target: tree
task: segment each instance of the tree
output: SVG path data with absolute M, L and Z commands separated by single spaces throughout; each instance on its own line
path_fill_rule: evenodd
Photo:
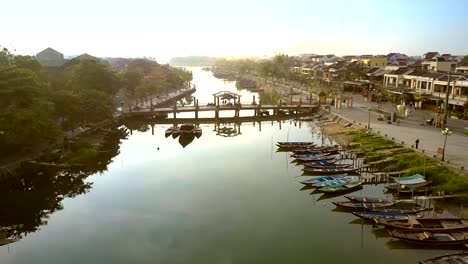
M 41 64 L 34 58 L 30 56 L 15 56 L 14 59 L 14 63 L 17 67 L 27 69 L 33 72 L 38 76 L 42 68 Z
M 82 123 L 92 123 L 101 121 L 112 117 L 112 102 L 110 97 L 105 93 L 101 91 L 91 90 L 82 90 L 77 94 L 78 98 L 78 105 L 80 121 Z
M 465 56 L 464 57 L 464 61 L 468 61 L 468 55 L 467 55 Z
M 81 111 L 79 107 L 80 105 L 80 99 L 78 95 L 68 90 L 60 90 L 52 95 L 52 100 L 55 106 L 55 113 L 57 118 L 59 118 L 62 129 L 68 130 L 69 129 L 73 129 L 81 117 Z
M 136 90 L 136 89 L 141 83 L 143 76 L 141 72 L 137 70 L 128 70 L 123 74 L 122 78 L 123 84 L 126 90 L 127 94 L 131 97 L 135 96 Z
M 120 83 L 117 76 L 107 65 L 103 64 L 96 60 L 83 60 L 72 69 L 72 74 L 71 79 L 69 83 L 70 88 L 75 91 L 85 90 L 89 90 L 100 91 L 112 96 L 116 94 L 116 93 L 120 87 Z
M 47 92 L 44 84 L 38 78 L 38 74 L 40 67 L 31 57 L 23 56 L 14 56 L 8 50 L 3 49 L 0 53 L 0 149 L 11 151 L 18 151 L 47 139 L 58 132 L 57 128 L 54 122 L 54 104 L 48 100 Z
M 44 139 L 51 138 L 57 135 L 58 131 L 53 119 L 53 113 L 54 109 L 52 103 L 44 100 L 36 100 L 28 108 L 20 107 L 16 105 L 11 105 L 5 109 L 0 114 L 0 145 L 2 149 L 9 150 L 22 149 L 33 145 L 39 143 Z

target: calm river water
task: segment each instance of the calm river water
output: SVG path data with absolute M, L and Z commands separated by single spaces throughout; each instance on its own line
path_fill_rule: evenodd
M 277 153 L 274 145 L 277 141 L 304 140 L 330 144 L 330 139 L 322 138 L 319 128 L 310 122 L 299 124 L 291 120 L 282 121 L 281 130 L 278 122 L 244 123 L 240 127 L 233 124 L 220 124 L 220 129 L 216 129 L 214 124 L 201 125 L 204 134 L 183 148 L 177 139 L 165 138 L 164 132 L 170 125 L 155 125 L 153 136 L 150 128 L 144 132 L 134 130 L 130 136 L 121 142 L 120 151 L 102 173 L 92 175 L 84 180 L 91 186 L 86 193 L 61 200 L 61 210 L 43 215 L 34 214 L 29 217 L 43 217 L 37 231 L 26 234 L 20 241 L 0 247 L 0 264 L 21 263 L 114 263 L 217 263 L 221 264 L 238 263 L 414 263 L 423 259 L 455 251 L 414 248 L 390 241 L 385 232 L 374 230 L 371 225 L 362 225 L 352 214 L 334 211 L 334 202 L 345 198 L 320 199 L 322 194 L 312 194 L 312 190 L 301 190 L 301 171 L 284 152 Z M 212 93 L 221 90 L 235 91 L 234 84 L 214 79 L 209 73 L 193 68 L 198 91 L 196 96 L 210 102 Z M 368 186 L 355 194 L 384 196 L 381 186 Z M 46 186 L 52 196 L 60 186 Z M 250 100 L 253 94 L 243 90 L 242 94 Z M 30 214 L 18 214 L 20 218 Z M 37 207 L 32 200 L 31 208 Z

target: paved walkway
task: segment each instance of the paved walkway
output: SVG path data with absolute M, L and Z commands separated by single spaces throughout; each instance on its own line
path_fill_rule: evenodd
M 396 142 L 401 142 L 410 147 L 414 145 L 416 139 L 419 139 L 419 149 L 424 150 L 427 155 L 432 156 L 437 154 L 437 149 L 443 146 L 445 137 L 441 133 L 441 129 L 431 126 L 426 126 L 424 122 L 435 114 L 422 110 L 412 110 L 407 119 L 400 121 L 399 125 L 395 123 L 389 124 L 383 121 L 378 121 L 379 113 L 370 111 L 370 126 L 373 132 L 379 131 L 383 135 L 387 134 L 389 138 L 395 138 Z M 460 130 L 464 126 L 468 126 L 468 122 L 461 120 L 451 120 L 447 123 L 451 129 L 455 131 L 447 140 L 445 159 L 449 161 L 450 163 L 459 167 L 463 166 L 468 169 L 468 136 L 463 134 Z M 356 121 L 356 123 L 361 123 L 361 127 L 366 127 L 369 119 L 369 106 L 378 107 L 378 103 L 368 102 L 360 95 L 353 95 L 354 107 L 350 108 L 335 109 L 333 106 L 330 111 L 348 119 Z M 381 108 L 392 112 L 394 107 L 390 104 L 380 104 Z

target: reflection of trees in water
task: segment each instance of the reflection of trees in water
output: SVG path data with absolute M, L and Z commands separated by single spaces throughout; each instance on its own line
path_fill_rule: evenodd
M 1 235 L 6 238 L 21 238 L 29 233 L 35 232 L 41 225 L 46 225 L 50 214 L 51 214 L 64 208 L 61 202 L 64 198 L 72 198 L 88 192 L 92 188 L 92 183 L 86 183 L 85 179 L 92 174 L 104 172 L 111 161 L 119 152 L 120 140 L 126 137 L 126 132 L 120 129 L 118 133 L 113 133 L 103 142 L 98 159 L 91 164 L 87 164 L 79 170 L 69 169 L 61 169 L 49 167 L 45 168 L 36 168 L 25 166 L 16 172 L 16 176 L 6 180 L 0 184 L 0 229 L 4 228 Z

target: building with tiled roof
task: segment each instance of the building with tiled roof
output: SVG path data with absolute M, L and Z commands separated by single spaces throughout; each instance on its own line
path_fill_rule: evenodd
M 440 98 L 445 98 L 445 94 L 448 90 L 449 98 L 449 104 L 454 107 L 461 106 L 468 100 L 468 74 L 462 73 L 456 73 L 451 75 L 449 84 L 449 73 L 430 71 L 422 69 L 406 68 L 408 69 L 399 69 L 389 73 L 386 73 L 384 77 L 384 87 L 395 93 L 401 93 L 403 92 L 423 95 L 426 100 L 431 100 L 440 101 Z M 451 87 L 447 90 L 447 86 Z
M 430 70 L 440 72 L 450 72 L 448 71 L 454 72 L 456 69 L 457 63 L 456 61 L 448 60 L 447 58 L 443 57 L 436 57 L 429 60 L 424 60 L 421 64 L 423 69 L 428 70 Z
M 440 56 L 439 52 L 428 52 L 423 55 L 423 60 L 430 60 L 436 57 Z
M 456 72 L 459 73 L 468 73 L 468 61 L 463 61 L 457 65 Z
M 390 53 L 386 55 L 388 63 L 391 64 L 393 64 L 397 62 L 397 61 L 401 61 L 403 60 L 408 61 L 408 59 L 409 59 L 407 55 L 399 53 Z
M 65 63 L 64 56 L 63 54 L 49 47 L 44 50 L 36 54 L 35 59 L 42 65 L 48 67 L 57 67 L 61 66 Z

